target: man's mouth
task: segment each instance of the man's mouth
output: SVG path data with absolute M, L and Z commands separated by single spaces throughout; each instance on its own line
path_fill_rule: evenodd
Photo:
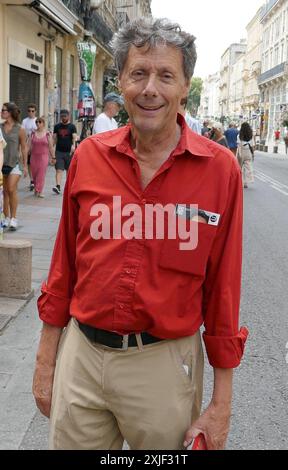
M 145 106 L 138 104 L 137 105 L 138 107 L 145 111 L 151 111 L 151 112 L 160 110 L 164 105 L 152 106 Z

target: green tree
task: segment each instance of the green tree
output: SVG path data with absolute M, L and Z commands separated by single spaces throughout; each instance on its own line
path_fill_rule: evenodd
M 201 78 L 197 77 L 193 78 L 192 77 L 190 89 L 188 95 L 187 108 L 189 112 L 193 115 L 196 115 L 199 107 L 200 105 L 201 94 L 203 85 L 203 82 Z

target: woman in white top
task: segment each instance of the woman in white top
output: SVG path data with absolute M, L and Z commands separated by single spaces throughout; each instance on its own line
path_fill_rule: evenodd
M 253 159 L 254 157 L 253 132 L 251 127 L 246 121 L 241 126 L 240 132 L 239 134 L 238 141 L 237 158 L 242 171 L 242 176 L 243 184 L 244 188 L 248 188 L 248 184 L 254 183 Z

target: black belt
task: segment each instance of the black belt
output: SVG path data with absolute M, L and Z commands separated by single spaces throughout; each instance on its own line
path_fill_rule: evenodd
M 112 348 L 126 350 L 130 347 L 135 347 L 138 345 L 135 333 L 123 336 L 116 333 L 96 328 L 86 324 L 80 323 L 78 320 L 78 324 L 80 329 L 90 341 L 104 345 Z M 143 345 L 155 343 L 163 340 L 153 336 L 145 332 L 140 333 Z

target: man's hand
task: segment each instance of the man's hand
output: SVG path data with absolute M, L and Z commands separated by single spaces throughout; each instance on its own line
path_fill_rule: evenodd
M 50 366 L 46 364 L 41 364 L 37 361 L 34 373 L 33 382 L 33 394 L 38 408 L 43 415 L 49 418 L 50 414 L 52 395 L 52 391 L 54 374 L 55 366 Z
M 228 434 L 231 414 L 231 408 L 230 404 L 214 404 L 212 401 L 204 412 L 193 424 L 186 433 L 185 438 L 184 447 L 187 447 L 191 441 L 197 437 L 200 433 L 204 434 L 206 441 L 208 450 L 220 450 L 224 449 Z
M 48 324 L 44 322 L 39 344 L 33 380 L 33 393 L 37 406 L 43 415 L 49 418 L 50 417 L 50 413 L 52 397 L 52 393 L 54 374 L 56 363 L 56 359 L 57 351 L 62 329 Z

